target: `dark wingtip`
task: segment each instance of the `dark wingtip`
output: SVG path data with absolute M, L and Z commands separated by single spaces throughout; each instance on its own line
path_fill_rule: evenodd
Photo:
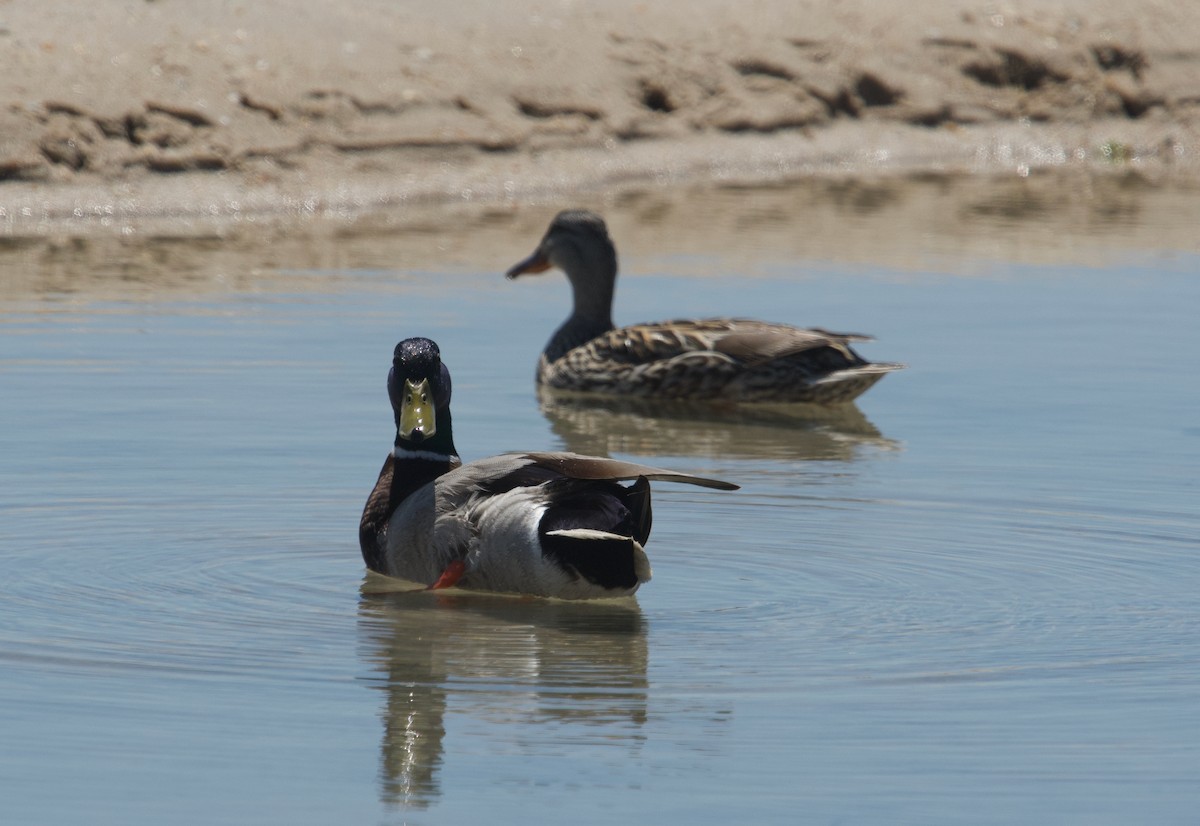
M 719 490 L 731 491 L 740 489 L 740 485 L 716 479 L 701 477 L 693 477 L 692 484 Z
M 737 490 L 740 486 L 722 480 L 688 474 L 616 459 L 583 455 L 566 452 L 529 452 L 522 455 L 537 465 L 576 479 L 607 480 L 620 480 L 635 479 L 642 476 L 654 481 L 675 482 L 722 490 Z

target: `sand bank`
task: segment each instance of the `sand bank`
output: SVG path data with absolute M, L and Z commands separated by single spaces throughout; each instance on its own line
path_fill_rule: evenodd
M 1148 181 L 1200 179 L 1200 4 L 1162 0 L 1133 4 L 1102 0 L 1035 2 L 746 0 L 742 2 L 457 2 L 257 0 L 197 4 L 180 0 L 101 0 L 88 4 L 25 1 L 0 4 L 0 43 L 6 67 L 0 81 L 0 232 L 18 236 L 49 233 L 205 233 L 222 226 L 349 218 L 437 203 L 519 204 L 649 187 L 937 173 L 1024 176 L 1046 170 L 1134 173 Z

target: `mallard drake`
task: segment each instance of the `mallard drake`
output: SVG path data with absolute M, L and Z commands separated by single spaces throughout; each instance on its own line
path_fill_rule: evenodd
M 396 345 L 387 385 L 396 424 L 396 439 L 364 508 L 360 524 L 360 547 L 367 567 L 379 573 L 441 588 L 456 584 L 465 588 L 575 599 L 631 595 L 652 575 L 644 549 L 651 527 L 650 479 L 680 482 L 724 490 L 737 489 L 734 484 L 617 460 L 560 452 L 518 453 L 495 456 L 463 465 L 454 444 L 450 409 L 451 379 L 435 342 L 425 338 L 410 338 Z
M 617 270 L 617 255 L 602 217 L 586 210 L 568 210 L 557 214 L 534 253 L 505 272 L 508 279 L 557 267 L 567 275 L 573 291 L 574 311 L 552 336 L 540 357 L 536 382 L 557 389 L 628 396 L 727 402 L 799 402 L 829 405 L 850 402 L 900 364 L 867 362 L 852 349 L 849 343 L 872 340 L 871 336 L 797 327 L 742 318 L 687 319 L 614 328 L 611 314 Z

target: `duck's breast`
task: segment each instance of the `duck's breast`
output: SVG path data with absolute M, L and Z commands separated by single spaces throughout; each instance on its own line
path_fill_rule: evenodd
M 383 563 L 384 574 L 428 585 L 436 581 L 452 557 L 449 537 L 438 537 L 435 530 L 437 521 L 435 485 L 427 484 L 404 499 L 387 522 Z

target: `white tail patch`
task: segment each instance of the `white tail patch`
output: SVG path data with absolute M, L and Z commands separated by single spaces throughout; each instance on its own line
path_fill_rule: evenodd
M 578 529 L 567 529 L 548 531 L 545 535 L 562 536 L 577 539 L 593 540 L 606 539 L 631 540 L 631 537 L 593 529 L 576 528 Z
M 639 582 L 642 583 L 650 581 L 652 577 L 652 571 L 650 563 L 642 545 L 634 541 L 634 554 L 635 574 Z

